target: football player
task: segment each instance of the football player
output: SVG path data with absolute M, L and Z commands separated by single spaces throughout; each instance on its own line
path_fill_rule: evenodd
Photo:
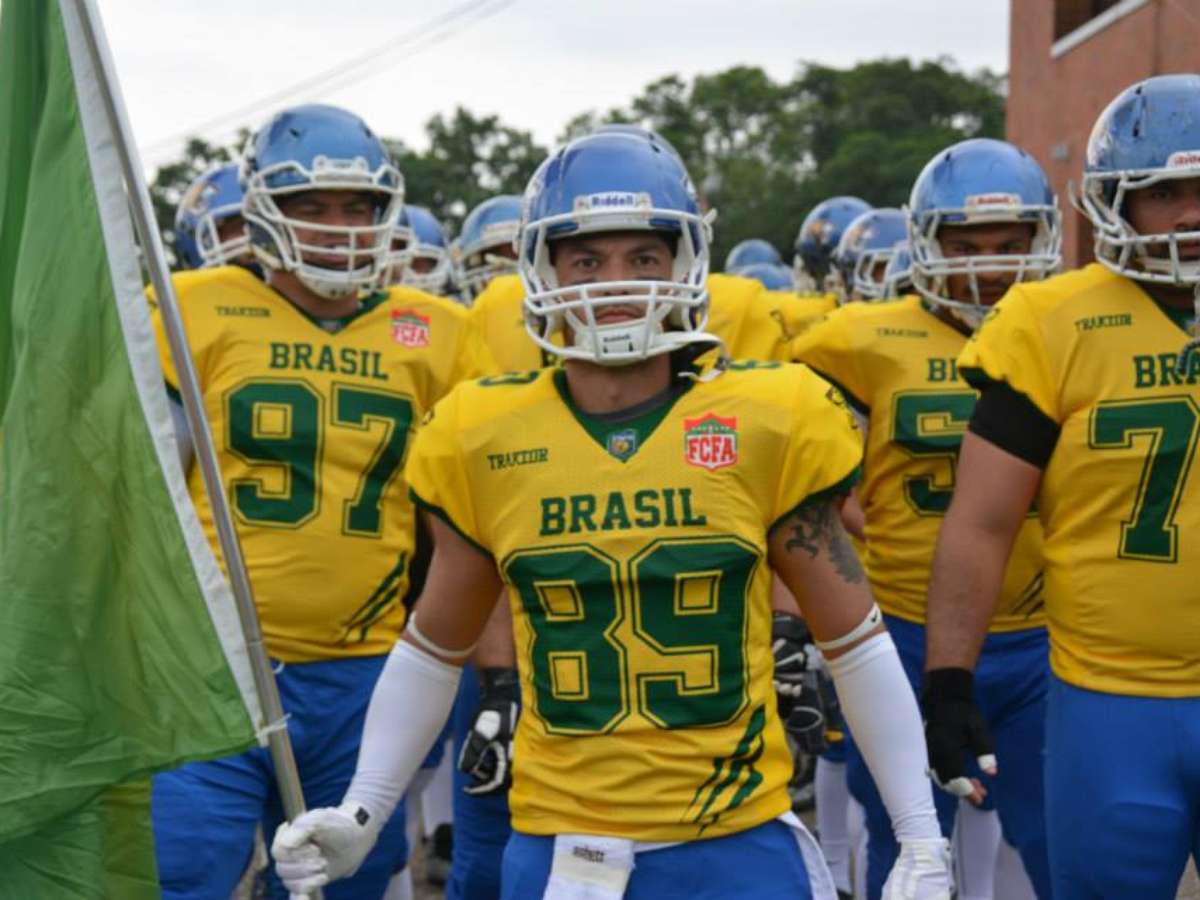
M 504 856 L 503 897 L 832 897 L 833 887 L 815 844 L 791 812 L 785 787 L 792 763 L 775 709 L 769 592 L 772 568 L 797 596 L 836 680 L 846 713 L 879 780 L 904 843 L 887 896 L 949 898 L 949 874 L 924 768 L 916 704 L 838 518 L 838 504 L 858 469 L 861 439 L 837 391 L 802 365 L 696 363 L 716 339 L 704 331 L 708 233 L 685 169 L 647 137 L 609 134 L 584 137 L 559 150 L 531 181 L 519 246 L 530 335 L 564 365 L 464 384 L 436 408 L 417 438 L 406 472 L 417 500 L 429 513 L 436 547 L 426 590 L 375 691 L 356 778 L 339 808 L 314 810 L 279 830 L 274 841 L 277 868 L 294 891 L 308 890 L 356 870 L 452 703 L 460 670 L 504 584 L 511 598 L 524 708 L 517 727 L 512 803 L 514 833 Z
M 253 266 L 253 260 L 242 214 L 243 193 L 239 181 L 239 163 L 231 162 L 212 168 L 195 179 L 184 193 L 176 210 L 173 246 L 179 262 L 188 270 L 231 264 Z
M 370 691 L 407 618 L 403 599 L 415 550 L 415 514 L 401 470 L 415 424 L 455 382 L 490 364 L 460 305 L 403 286 L 378 293 L 404 185 L 380 141 L 357 116 L 335 107 L 311 105 L 280 112 L 252 138 L 243 164 L 244 210 L 251 246 L 266 279 L 238 266 L 219 267 L 175 276 L 175 286 L 269 654 L 273 660 L 306 801 L 316 805 L 337 801 L 350 781 Z M 187 765 L 154 779 L 153 814 L 163 895 L 170 898 L 229 897 L 249 861 L 256 825 L 271 833 L 283 816 L 267 750 L 255 749 L 237 757 Z M 327 897 L 380 898 L 406 855 L 402 813 L 380 824 L 380 844 L 354 879 L 331 889 Z M 188 465 L 190 437 L 185 424 L 179 430 L 191 492 L 201 521 L 212 535 L 212 512 L 196 467 Z M 179 385 L 159 327 L 161 351 L 169 391 Z M 272 896 L 287 896 L 272 874 Z
M 886 291 L 886 268 L 894 253 L 896 244 L 907 237 L 907 218 L 901 210 L 892 208 L 878 208 L 862 213 L 847 226 L 831 257 L 831 276 L 835 292 L 840 302 L 882 299 Z
M 793 262 L 794 280 L 798 290 L 805 294 L 824 294 L 830 291 L 828 279 L 831 274 L 831 258 L 846 228 L 857 217 L 872 207 L 860 198 L 849 196 L 836 196 L 821 202 L 809 212 L 803 221 L 795 241 Z
M 983 392 L 964 437 L 954 496 L 940 537 L 930 591 L 925 708 L 932 766 L 942 781 L 961 782 L 964 756 L 991 753 L 980 709 L 988 711 L 980 646 L 998 594 L 1010 545 L 1035 500 L 1045 532 L 1044 599 L 1051 633 L 1045 771 L 1050 860 L 1056 900 L 1101 897 L 1174 898 L 1188 855 L 1200 856 L 1200 543 L 1200 486 L 1191 470 L 1200 432 L 1200 358 L 1195 351 L 1200 290 L 1200 75 L 1154 77 L 1124 90 L 1100 115 L 1088 140 L 1080 205 L 1095 230 L 1096 263 L 1038 284 L 1014 286 L 957 358 L 958 373 Z
M 755 263 L 731 269 L 725 270 L 730 274 L 759 281 L 768 291 L 792 292 L 794 286 L 792 270 L 783 264 L 761 263 Z
M 768 241 L 756 238 L 744 240 L 735 245 L 727 254 L 723 268 L 724 272 L 730 272 L 757 264 L 782 265 L 782 259 L 778 251 Z
M 924 660 L 925 598 L 937 535 L 955 482 L 953 466 L 977 393 L 959 377 L 955 360 L 988 309 L 1014 281 L 1045 277 L 1059 264 L 1060 228 L 1055 198 L 1039 165 L 1022 150 L 1001 141 L 977 138 L 951 146 L 932 158 L 913 185 L 908 214 L 914 281 L 921 294 L 889 303 L 843 305 L 795 341 L 793 354 L 841 387 L 849 403 L 867 419 L 864 479 L 857 492 L 865 515 L 866 570 L 915 692 L 919 689 Z M 997 737 L 1000 773 L 990 784 L 1007 838 L 1021 852 L 1041 897 L 1049 894 L 1040 769 L 1047 647 L 1041 602 L 1042 572 L 1040 529 L 1035 518 L 1025 516 L 1005 579 L 1001 602 L 989 625 L 980 690 Z M 868 897 L 877 899 L 896 850 L 888 817 L 852 745 L 847 772 L 852 791 L 866 809 L 869 835 Z M 938 803 L 945 833 L 950 833 L 956 800 L 939 791 Z
M 399 212 L 392 241 L 387 278 L 387 284 L 404 284 L 435 295 L 444 296 L 450 279 L 451 260 L 444 231 L 437 218 L 425 207 L 405 203 Z
M 470 305 L 494 278 L 500 275 L 516 272 L 516 252 L 514 244 L 521 218 L 521 199 L 514 195 L 498 195 L 482 202 L 469 212 L 463 223 L 458 239 L 457 282 L 465 302 Z
M 906 236 L 894 246 L 892 256 L 888 261 L 884 276 L 884 297 L 888 299 L 894 299 L 908 294 L 914 291 L 911 274 L 912 266 L 912 256 Z

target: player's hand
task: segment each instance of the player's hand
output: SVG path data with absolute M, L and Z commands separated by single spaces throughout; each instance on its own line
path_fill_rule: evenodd
M 953 884 L 949 843 L 945 838 L 901 842 L 898 857 L 882 889 L 881 900 L 951 900 Z
M 986 791 L 977 779 L 968 777 L 964 767 L 967 752 L 975 756 L 981 769 L 990 776 L 996 774 L 996 761 L 992 741 L 983 716 L 973 698 L 973 675 L 968 669 L 944 668 L 926 672 L 922 695 L 922 707 L 931 777 L 939 787 L 957 796 L 967 798 L 977 804 L 983 800 Z
M 774 612 L 772 623 L 772 649 L 774 660 L 774 685 L 777 696 L 780 716 L 786 721 L 799 697 L 812 685 L 813 679 L 809 676 L 816 668 L 816 650 L 808 625 L 800 618 L 785 612 Z
M 276 872 L 287 888 L 294 894 L 306 894 L 335 880 L 355 873 L 375 843 L 382 823 L 376 823 L 364 808 L 344 804 L 340 807 L 314 809 L 299 816 L 292 822 L 281 825 L 275 834 L 271 849 Z
M 520 711 L 518 675 L 516 669 L 482 669 L 479 673 L 481 692 L 480 704 L 472 727 L 462 748 L 458 762 L 459 770 L 471 776 L 472 784 L 465 787 L 464 792 L 473 795 L 486 795 L 505 791 L 511 783 L 511 766 L 514 735 Z

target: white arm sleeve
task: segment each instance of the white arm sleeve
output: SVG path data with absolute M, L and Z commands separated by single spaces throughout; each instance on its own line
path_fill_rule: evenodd
M 828 667 L 834 679 L 843 713 L 854 741 L 864 757 L 891 819 L 897 841 L 940 839 L 941 834 L 933 802 L 932 785 L 926 774 L 927 754 L 922 725 L 914 694 L 900 662 L 891 636 L 885 632 L 874 636 L 845 654 L 827 661 Z
M 380 828 L 387 820 L 440 733 L 449 716 L 462 672 L 460 667 L 449 665 L 405 641 L 397 641 L 374 688 L 367 712 L 355 773 L 342 803 L 363 806 Z
M 184 410 L 181 404 L 172 399 L 168 403 L 175 434 L 181 465 L 185 476 L 187 476 L 194 457 L 194 445 L 191 433 Z

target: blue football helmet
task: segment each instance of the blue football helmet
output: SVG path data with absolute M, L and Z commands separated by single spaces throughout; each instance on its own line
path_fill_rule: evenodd
M 1200 261 L 1179 259 L 1179 243 L 1200 241 L 1200 231 L 1141 235 L 1124 217 L 1124 203 L 1128 193 L 1168 179 L 1200 178 L 1200 74 L 1178 74 L 1150 78 L 1125 90 L 1099 115 L 1088 142 L 1079 206 L 1092 222 L 1095 236 L 1095 252 L 1099 262 L 1118 273 L 1140 281 L 1200 285 Z
M 633 123 L 606 123 L 596 127 L 592 134 L 624 134 L 647 138 L 654 141 L 659 145 L 677 157 L 682 159 L 674 146 L 664 137 L 655 131 Z
M 895 245 L 892 256 L 888 262 L 884 277 L 885 289 L 884 298 L 897 298 L 911 293 L 913 289 L 912 276 L 912 254 L 906 238 Z
M 794 287 L 793 281 L 792 270 L 781 262 L 775 264 L 764 262 L 758 262 L 727 271 L 731 274 L 756 280 L 772 291 L 792 291 Z
M 778 251 L 766 240 L 754 238 L 741 241 L 730 250 L 726 257 L 723 270 L 728 273 L 755 264 L 761 264 L 777 265 L 782 264 L 782 259 Z
M 422 206 L 405 204 L 398 215 L 389 256 L 387 284 L 401 284 L 439 295 L 445 290 L 450 274 L 450 256 L 445 235 L 441 225 L 431 211 Z M 421 263 L 422 272 L 417 270 L 416 263 Z
M 515 243 L 520 226 L 522 208 L 521 199 L 515 195 L 499 195 L 484 201 L 471 210 L 464 221 L 458 240 L 457 281 L 467 301 L 473 301 L 496 276 L 517 272 L 517 262 L 509 253 L 515 253 Z
M 519 268 L 526 292 L 524 321 L 535 343 L 553 355 L 619 366 L 696 343 L 718 342 L 703 331 L 707 318 L 708 296 L 706 286 L 711 228 L 699 210 L 695 189 L 679 158 L 648 134 L 591 134 L 562 147 L 540 166 L 527 187 L 519 245 Z M 671 280 L 610 281 L 560 286 L 552 261 L 552 242 L 569 236 L 615 231 L 652 231 L 667 234 L 675 246 Z M 596 312 L 613 305 L 643 307 L 645 316 L 600 325 Z M 551 339 L 568 326 L 562 346 Z
M 852 221 L 845 229 L 831 259 L 837 295 L 840 303 L 855 300 L 876 300 L 885 296 L 885 284 L 884 271 L 893 254 L 897 242 L 904 241 L 907 233 L 906 216 L 899 208 L 876 208 L 863 213 Z
M 234 235 L 222 241 L 220 234 L 221 227 L 232 218 L 241 220 L 243 194 L 239 181 L 239 163 L 233 162 L 212 168 L 195 179 L 185 192 L 177 208 L 174 231 L 174 249 L 180 261 L 188 270 L 224 265 L 248 259 L 250 255 L 249 240 L 243 228 Z
M 947 309 L 970 328 L 977 327 L 988 309 L 980 299 L 977 275 L 988 273 L 1013 274 L 1016 281 L 1041 279 L 1055 272 L 1061 264 L 1061 227 L 1056 198 L 1040 165 L 1028 153 L 1004 141 L 986 138 L 964 140 L 941 151 L 926 165 L 914 183 L 907 209 L 914 287 L 929 300 Z M 1028 223 L 1035 226 L 1030 253 L 944 257 L 937 234 L 942 225 L 984 225 L 1013 222 Z M 969 301 L 956 300 L 947 294 L 947 277 L 955 275 L 967 275 L 972 297 Z
M 266 270 L 292 271 L 310 290 L 328 299 L 343 299 L 379 284 L 387 266 L 393 227 L 403 201 L 404 183 L 381 141 L 358 116 L 334 106 L 304 105 L 278 113 L 250 139 L 240 175 L 245 193 L 244 210 L 253 251 Z M 369 194 L 376 210 L 370 226 L 323 225 L 286 216 L 278 202 L 306 191 L 344 190 Z
M 795 282 L 811 290 L 823 291 L 828 289 L 827 278 L 830 272 L 832 254 L 839 242 L 846 227 L 857 217 L 872 208 L 865 201 L 853 196 L 839 196 L 825 200 L 812 209 L 802 223 L 794 245 L 795 254 L 793 264 Z

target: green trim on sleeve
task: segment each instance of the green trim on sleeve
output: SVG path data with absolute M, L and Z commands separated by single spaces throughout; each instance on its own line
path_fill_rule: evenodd
M 767 532 L 769 536 L 790 517 L 803 508 L 826 501 L 835 496 L 847 496 L 862 477 L 862 467 L 859 463 L 842 479 L 830 486 L 810 494 L 778 518 L 772 523 Z
M 410 487 L 409 496 L 416 506 L 436 516 L 446 524 L 476 550 L 489 558 L 495 559 L 492 553 L 469 536 L 457 525 L 446 511 L 435 505 L 424 500 Z

